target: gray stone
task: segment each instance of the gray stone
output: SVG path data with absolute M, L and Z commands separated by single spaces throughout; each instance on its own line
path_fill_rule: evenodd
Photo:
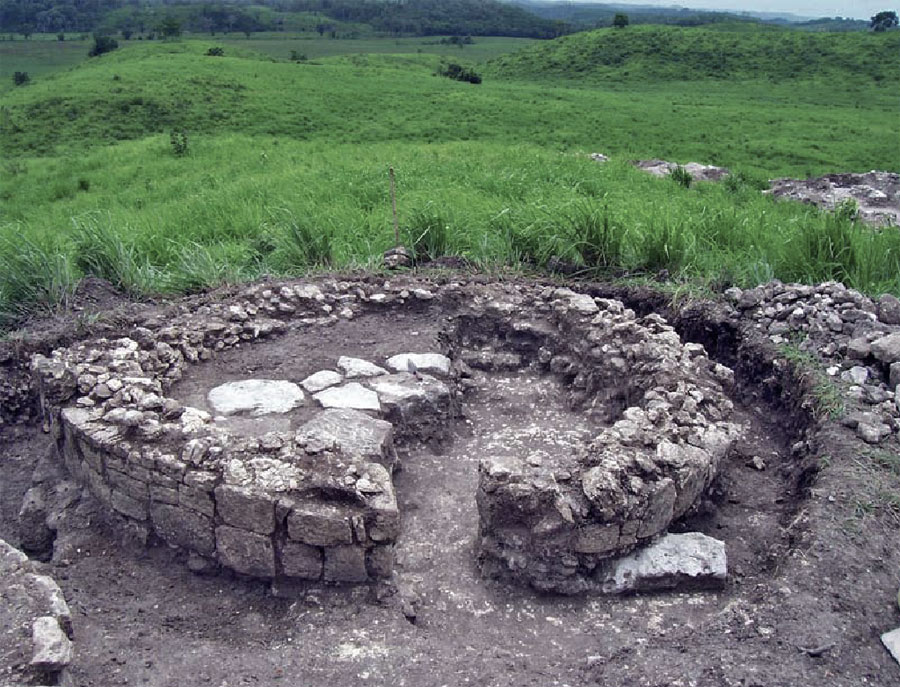
M 268 414 L 289 412 L 303 403 L 304 397 L 302 389 L 294 383 L 283 380 L 264 380 L 250 379 L 223 384 L 211 390 L 208 394 L 208 401 L 217 413 L 222 415 L 247 414 L 255 417 Z
M 395 372 L 404 372 L 434 374 L 445 376 L 449 374 L 451 366 L 451 362 L 449 358 L 441 354 L 431 353 L 418 354 L 414 353 L 404 353 L 389 358 L 386 363 L 389 368 Z
M 333 505 L 318 503 L 308 503 L 295 506 L 289 515 L 287 521 L 289 538 L 314 546 L 333 546 L 352 543 L 353 537 L 350 522 L 350 513 Z
M 900 664 L 900 628 L 898 628 L 881 635 L 881 641 L 896 661 Z
M 47 525 L 47 506 L 44 496 L 44 491 L 42 487 L 36 486 L 29 489 L 24 496 L 18 516 L 18 525 L 21 547 L 26 550 L 34 552 L 45 552 L 49 550 L 53 541 L 53 533 Z
M 900 362 L 896 362 L 891 364 L 889 368 L 889 385 L 892 389 L 897 387 L 900 383 Z
M 841 374 L 841 378 L 843 381 L 850 382 L 857 385 L 862 385 L 866 383 L 869 376 L 869 372 L 867 368 L 863 366 L 854 366 Z
M 900 333 L 893 333 L 875 340 L 871 345 L 872 354 L 880 361 L 888 365 L 896 362 L 900 362 Z
M 337 448 L 346 456 L 389 465 L 394 464 L 393 437 L 393 426 L 388 422 L 374 418 L 358 410 L 333 408 L 322 412 L 299 428 L 294 439 L 310 453 L 317 453 Z
M 378 396 L 376 393 L 356 382 L 352 382 L 341 386 L 329 388 L 314 395 L 315 400 L 319 402 L 324 408 L 347 408 L 361 410 L 369 410 L 380 411 L 381 407 Z
M 382 404 L 390 411 L 398 411 L 401 420 L 414 420 L 416 415 L 425 415 L 444 410 L 450 399 L 450 391 L 446 384 L 429 375 L 415 375 L 408 373 L 397 373 L 372 380 L 369 384 L 377 394 Z
M 724 542 L 720 541 L 699 533 L 666 534 L 656 542 L 616 561 L 612 570 L 602 587 L 606 593 L 620 593 L 634 591 L 686 588 L 702 588 L 720 586 L 725 582 L 727 571 L 727 562 Z
M 386 579 L 392 577 L 394 566 L 394 549 L 393 545 L 386 545 L 382 546 L 376 546 L 369 550 L 366 556 L 367 570 L 370 577 L 377 579 Z
M 884 294 L 877 300 L 877 315 L 879 320 L 884 323 L 891 325 L 900 325 L 900 299 L 890 294 Z
M 30 663 L 33 667 L 50 672 L 59 672 L 65 668 L 71 663 L 73 655 L 72 643 L 66 635 L 55 618 L 48 616 L 43 616 L 34 620 L 32 627 L 32 635 L 33 655 Z
M 318 579 L 322 576 L 323 568 L 323 553 L 320 548 L 293 541 L 285 541 L 282 550 L 281 559 L 283 572 L 286 576 L 313 580 Z
M 220 562 L 230 568 L 242 574 L 259 577 L 275 577 L 275 557 L 274 548 L 271 538 L 255 533 L 225 525 L 216 528 L 216 544 L 217 552 Z
M 275 530 L 275 509 L 273 499 L 266 494 L 243 487 L 228 485 L 220 485 L 215 491 L 218 512 L 223 521 L 230 525 L 265 535 L 270 534 Z
M 889 426 L 880 422 L 872 423 L 860 422 L 856 427 L 856 432 L 859 437 L 869 444 L 878 444 L 885 438 L 891 434 L 891 430 Z
M 162 540 L 205 555 L 211 555 L 215 549 L 215 542 L 212 521 L 211 519 L 193 510 L 162 503 L 156 503 L 151 506 L 151 519 L 154 528 Z
M 324 577 L 325 581 L 342 582 L 365 582 L 368 578 L 368 573 L 366 567 L 366 552 L 364 548 L 357 546 L 338 546 L 325 549 L 324 570 Z
M 344 379 L 338 372 L 330 370 L 321 370 L 305 378 L 301 383 L 302 387 L 308 392 L 313 394 L 338 384 Z
M 338 361 L 337 368 L 348 378 L 371 377 L 387 374 L 387 370 L 364 359 L 345 356 L 341 356 Z
M 850 358 L 858 359 L 862 360 L 869 356 L 871 352 L 871 344 L 867 339 L 861 337 L 851 339 L 848 345 L 847 353 Z

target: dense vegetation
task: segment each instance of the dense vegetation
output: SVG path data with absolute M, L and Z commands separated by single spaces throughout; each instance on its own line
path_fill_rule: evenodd
M 871 230 L 855 223 L 849 210 L 835 215 L 760 195 L 767 178 L 898 167 L 895 125 L 897 74 L 876 80 L 868 69 L 897 44 L 894 35 L 835 36 L 827 47 L 812 34 L 791 34 L 791 41 L 771 40 L 768 33 L 631 27 L 563 39 L 485 64 L 459 64 L 486 76 L 479 87 L 436 76 L 442 59 L 436 54 L 348 55 L 288 62 L 236 47 L 253 41 L 126 42 L 120 49 L 6 91 L 0 119 L 0 324 L 8 325 L 24 314 L 63 303 L 81 274 L 95 273 L 136 294 L 192 289 L 269 274 L 292 274 L 319 267 L 374 266 L 393 240 L 386 168 L 395 167 L 403 238 L 422 261 L 448 254 L 463 256 L 482 268 L 542 267 L 556 256 L 586 272 L 651 278 L 663 269 L 677 284 L 747 285 L 771 278 L 810 281 L 838 279 L 870 292 L 900 290 L 900 232 Z M 723 164 L 736 172 L 727 183 L 682 185 L 632 169 L 627 160 L 648 157 Z M 580 55 L 578 39 L 630 51 L 611 81 L 606 73 L 552 83 L 560 58 Z M 688 55 L 704 45 L 729 46 L 748 57 L 745 67 L 729 66 L 729 79 L 704 78 Z M 798 54 L 829 50 L 820 70 L 784 75 L 780 66 Z M 679 58 L 688 80 L 664 80 L 653 32 L 663 37 L 666 52 Z M 435 45 L 464 57 L 473 46 Z M 613 156 L 602 166 L 586 155 L 596 150 Z M 385 47 L 422 45 L 386 40 Z M 322 41 L 336 47 L 357 42 Z
M 227 2 L 142 0 L 135 2 L 120 0 L 0 0 L 0 31 L 25 34 L 81 31 L 122 32 L 128 35 L 152 36 L 159 33 L 159 24 L 167 18 L 176 20 L 184 30 L 213 34 L 225 32 L 294 31 L 314 31 L 321 35 L 352 37 L 378 32 L 394 35 L 482 35 L 548 38 L 560 35 L 567 29 L 562 22 L 541 18 L 519 7 L 491 0 L 409 0 L 402 2 L 363 0 L 263 0 L 250 4 L 232 0 Z
M 849 78 L 878 82 L 896 79 L 897 56 L 900 52 L 900 32 L 824 34 L 812 34 L 794 31 L 767 31 L 737 32 L 704 29 L 679 29 L 663 27 L 633 27 L 626 31 L 603 30 L 578 33 L 497 59 L 492 66 L 493 73 L 507 77 L 594 80 L 633 80 L 637 78 L 664 81 L 706 79 L 710 78 L 731 80 L 766 79 L 775 82 L 798 79 Z

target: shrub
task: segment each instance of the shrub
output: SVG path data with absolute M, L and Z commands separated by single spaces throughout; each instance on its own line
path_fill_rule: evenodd
M 89 57 L 95 57 L 112 51 L 118 48 L 118 41 L 109 36 L 94 35 L 94 44 L 88 54 Z
M 62 32 L 61 32 L 57 34 L 57 39 L 60 43 L 61 42 L 65 41 L 65 34 Z
M 186 131 L 173 129 L 170 134 L 170 145 L 175 155 L 180 157 L 186 155 L 189 151 L 189 143 Z
M 303 53 L 299 53 L 299 52 L 295 50 L 291 50 L 290 56 L 290 60 L 296 62 L 306 61 L 308 59 L 307 55 Z
M 27 72 L 16 71 L 13 75 L 13 81 L 16 86 L 26 85 L 30 80 L 30 77 Z
M 686 171 L 683 167 L 679 165 L 670 174 L 670 178 L 676 183 L 688 189 L 691 186 L 693 179 L 692 175 Z
M 438 69 L 438 74 L 455 80 L 476 84 L 480 84 L 482 80 L 481 76 L 471 69 L 462 66 L 456 63 L 450 63 Z
M 206 56 L 224 56 L 224 48 L 217 46 L 208 49 L 206 53 L 205 52 Z

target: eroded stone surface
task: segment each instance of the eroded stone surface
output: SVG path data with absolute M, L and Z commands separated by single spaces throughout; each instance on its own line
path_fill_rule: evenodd
M 729 170 L 725 168 L 693 162 L 687 163 L 683 165 L 658 159 L 642 160 L 634 162 L 635 166 L 657 177 L 668 177 L 679 165 L 696 181 L 719 181 L 730 174 Z
M 615 562 L 612 570 L 602 587 L 605 592 L 616 593 L 682 588 L 693 589 L 723 586 L 727 575 L 727 560 L 724 542 L 699 533 L 680 534 L 667 534 L 655 542 Z
M 387 374 L 387 370 L 364 359 L 345 356 L 339 358 L 337 365 L 338 370 L 343 373 L 345 377 L 349 378 L 370 377 Z
M 432 353 L 419 354 L 415 353 L 405 353 L 390 357 L 387 361 L 387 367 L 396 372 L 420 373 L 444 376 L 450 374 L 451 363 L 450 359 L 444 355 Z
M 252 416 L 258 416 L 274 413 L 287 413 L 303 403 L 304 393 L 297 384 L 282 380 L 266 380 L 250 379 L 225 383 L 211 390 L 208 395 L 209 402 L 217 413 L 224 415 L 248 413 Z
M 312 394 L 341 383 L 344 378 L 338 373 L 331 370 L 321 370 L 304 379 L 301 384 L 306 391 Z
M 827 210 L 834 210 L 843 203 L 850 201 L 856 205 L 861 220 L 872 225 L 900 225 L 900 174 L 875 170 L 862 174 L 845 173 L 841 174 L 830 174 L 815 178 L 803 180 L 783 178 L 772 180 L 770 189 L 766 192 L 777 198 L 785 198 L 810 203 Z
M 335 408 L 379 411 L 381 408 L 378 395 L 370 389 L 368 389 L 357 382 L 351 382 L 341 386 L 329 388 L 314 395 L 315 400 L 319 402 L 324 408 Z
M 374 418 L 358 410 L 334 408 L 324 411 L 298 429 L 296 439 L 309 453 L 318 453 L 331 450 L 337 450 L 349 456 L 392 466 L 396 460 L 393 448 L 393 427 L 389 422 Z

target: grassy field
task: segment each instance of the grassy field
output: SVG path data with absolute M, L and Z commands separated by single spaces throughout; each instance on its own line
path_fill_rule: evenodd
M 132 293 L 178 292 L 270 274 L 294 274 L 323 267 L 374 266 L 393 239 L 386 169 L 396 167 L 403 238 L 423 260 L 448 254 L 464 256 L 481 267 L 520 266 L 539 268 L 555 255 L 595 274 L 649 276 L 666 269 L 675 280 L 706 286 L 749 285 L 772 278 L 806 281 L 837 279 L 868 292 L 900 291 L 900 232 L 868 230 L 849 219 L 791 203 L 776 203 L 759 193 L 769 177 L 898 168 L 895 79 L 863 79 L 866 57 L 829 67 L 828 79 L 654 80 L 639 78 L 550 84 L 544 76 L 500 78 L 499 60 L 474 66 L 493 76 L 477 87 L 433 75 L 441 56 L 412 52 L 416 42 L 385 41 L 380 47 L 411 52 L 322 57 L 295 65 L 261 55 L 253 41 L 138 43 L 6 93 L 0 120 L 4 157 L 0 178 L 0 325 L 10 325 L 26 313 L 59 305 L 82 274 L 99 274 Z M 685 186 L 649 177 L 627 164 L 639 156 L 725 164 L 736 172 L 726 184 Z M 601 166 L 586 157 L 592 150 L 612 154 L 613 161 Z M 185 134 L 183 150 L 169 140 L 172 130 Z M 204 54 L 214 45 L 224 45 L 224 58 Z

